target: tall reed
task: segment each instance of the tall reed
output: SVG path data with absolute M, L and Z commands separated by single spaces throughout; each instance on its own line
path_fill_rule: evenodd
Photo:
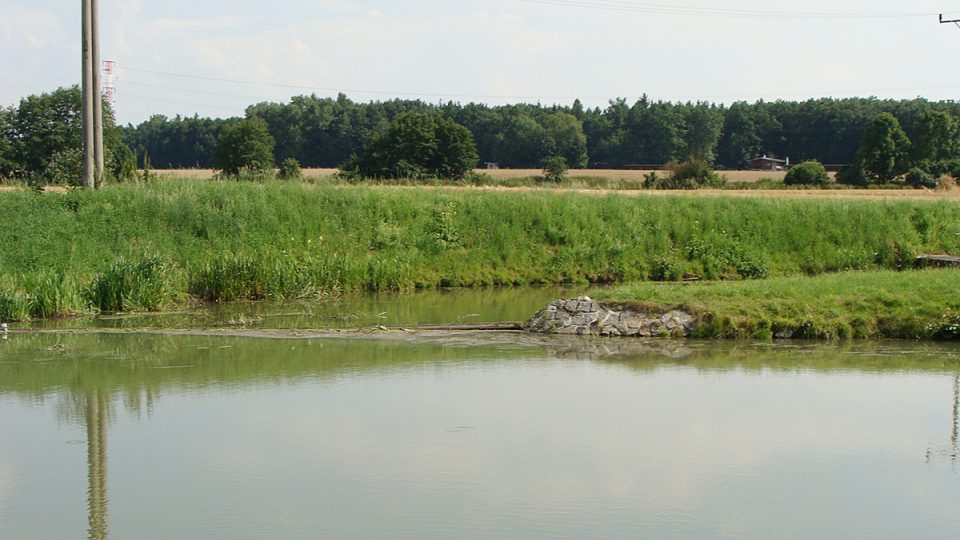
M 960 253 L 960 206 L 952 202 L 726 197 L 589 195 L 548 191 L 501 191 L 359 186 L 316 186 L 285 182 L 246 183 L 228 182 L 168 181 L 62 194 L 21 192 L 0 193 L 0 216 L 11 216 L 0 230 L 0 276 L 9 278 L 0 285 L 32 299 L 42 288 L 40 282 L 16 277 L 63 274 L 70 287 L 91 291 L 86 303 L 97 309 L 161 309 L 173 296 L 188 294 L 207 300 L 315 296 L 337 291 L 398 290 L 422 287 L 673 280 L 695 277 L 705 280 L 734 280 L 858 270 L 909 268 L 916 253 Z M 138 269 L 134 258 L 113 269 L 118 254 L 150 253 L 154 265 Z M 51 313 L 46 300 L 33 302 L 32 312 Z M 83 298 L 66 302 L 70 309 L 85 309 Z M 7 292 L 8 305 L 20 305 L 17 295 Z M 125 291 L 141 288 L 140 299 Z

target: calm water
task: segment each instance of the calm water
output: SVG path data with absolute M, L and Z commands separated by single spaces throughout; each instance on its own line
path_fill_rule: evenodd
M 0 539 L 487 538 L 960 538 L 960 478 L 957 465 L 958 346 L 899 343 L 828 345 L 713 344 L 660 341 L 553 339 L 520 334 L 464 334 L 418 339 L 321 339 L 295 340 L 147 335 L 15 334 L 0 342 Z

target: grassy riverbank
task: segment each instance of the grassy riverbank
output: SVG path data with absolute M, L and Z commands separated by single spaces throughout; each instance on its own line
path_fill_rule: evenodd
M 550 192 L 306 185 L 299 183 L 198 182 L 185 180 L 110 187 L 97 192 L 35 193 L 21 190 L 0 193 L 0 317 L 5 320 L 48 317 L 94 310 L 158 310 L 193 299 L 215 301 L 248 298 L 315 297 L 349 291 L 407 290 L 417 288 L 584 282 L 617 283 L 647 280 L 678 280 L 688 275 L 708 279 L 736 280 L 854 270 L 908 268 L 916 252 L 960 253 L 960 205 L 949 201 L 874 201 L 761 197 L 753 198 L 675 196 L 637 197 Z
M 695 315 L 699 320 L 693 336 L 705 338 L 753 338 L 768 339 L 775 336 L 818 339 L 851 338 L 960 339 L 960 297 L 957 287 L 960 282 L 960 271 L 953 269 L 930 270 L 851 272 L 812 277 L 800 276 L 751 281 L 683 284 L 639 283 L 622 286 L 598 294 L 598 299 L 604 302 L 665 310 L 681 308 Z

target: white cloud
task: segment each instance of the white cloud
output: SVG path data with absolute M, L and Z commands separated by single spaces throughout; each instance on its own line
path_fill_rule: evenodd
M 139 15 L 143 8 L 143 0 L 114 0 L 113 4 L 119 12 L 121 17 L 125 19 L 133 18 Z
M 39 49 L 46 48 L 60 41 L 64 37 L 63 26 L 59 17 L 53 12 L 48 10 L 28 9 L 18 9 L 5 13 L 0 13 L 0 43 L 9 44 L 25 44 L 31 48 Z
M 156 19 L 150 23 L 150 27 L 156 30 L 165 31 L 175 31 L 213 29 L 232 29 L 250 26 L 256 22 L 257 18 L 250 16 L 222 16 L 218 17 L 197 18 L 189 19 L 167 18 Z

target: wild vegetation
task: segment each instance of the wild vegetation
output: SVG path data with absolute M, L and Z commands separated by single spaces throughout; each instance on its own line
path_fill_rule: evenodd
M 960 298 L 956 294 L 958 272 L 954 270 L 902 271 L 850 272 L 812 277 L 783 277 L 754 281 L 679 284 L 637 283 L 598 293 L 597 297 L 607 302 L 637 305 L 637 299 L 643 299 L 641 307 L 663 309 L 681 308 L 695 314 L 698 320 L 695 336 L 705 338 L 743 338 L 766 339 L 781 337 L 816 339 L 859 338 L 960 339 Z
M 643 97 L 631 105 L 622 99 L 612 100 L 606 108 L 584 108 L 578 100 L 572 106 L 448 104 L 431 105 L 418 101 L 397 100 L 359 104 L 342 95 L 335 100 L 301 95 L 287 104 L 263 103 L 249 107 L 245 119 L 165 118 L 159 115 L 136 127 L 114 128 L 107 109 L 108 181 L 133 179 L 137 160 L 145 170 L 148 158 L 158 168 L 218 168 L 228 175 L 256 179 L 274 164 L 293 159 L 307 167 L 347 167 L 369 178 L 425 177 L 458 178 L 477 164 L 496 163 L 503 167 L 541 167 L 546 158 L 562 158 L 569 167 L 627 167 L 702 162 L 709 168 L 732 169 L 744 167 L 749 159 L 763 154 L 788 156 L 795 162 L 814 160 L 830 164 L 850 164 L 837 179 L 854 187 L 908 181 L 914 186 L 933 186 L 943 175 L 960 176 L 960 106 L 955 102 L 899 101 L 868 99 L 824 99 L 795 102 L 714 104 L 655 102 Z M 0 178 L 14 178 L 39 183 L 75 183 L 80 176 L 79 91 L 73 88 L 23 99 L 18 106 L 0 110 Z M 397 145 L 398 120 L 406 118 L 408 135 L 434 133 L 423 145 Z M 665 182 L 662 174 L 658 187 L 690 187 L 688 182 Z M 235 164 L 240 158 L 251 163 L 242 167 Z M 408 118 L 420 118 L 416 130 Z M 254 124 L 267 128 L 250 131 Z
M 717 279 L 736 280 L 853 270 L 908 269 L 917 252 L 960 252 L 960 208 L 953 202 L 823 200 L 708 197 L 621 197 L 535 191 L 514 192 L 343 186 L 323 187 L 280 181 L 262 183 L 170 181 L 117 186 L 98 191 L 72 190 L 64 194 L 20 190 L 0 194 L 0 215 L 13 216 L 0 231 L 0 319 L 47 317 L 92 310 L 163 309 L 191 298 L 214 301 L 247 298 L 314 297 L 350 291 L 406 290 L 444 286 L 519 285 L 533 283 L 618 283 L 643 280 Z

